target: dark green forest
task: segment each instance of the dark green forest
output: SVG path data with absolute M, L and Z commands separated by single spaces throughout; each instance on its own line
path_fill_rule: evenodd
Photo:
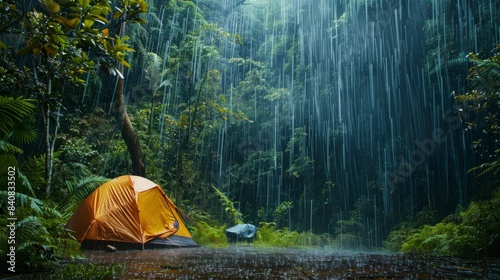
M 35 268 L 53 260 L 46 252 L 54 250 L 58 258 L 79 256 L 78 244 L 63 226 L 81 201 L 103 182 L 124 174 L 141 175 L 157 183 L 196 222 L 220 231 L 240 221 L 260 226 L 260 241 L 275 233 L 284 242 L 309 233 L 308 245 L 333 247 L 340 249 L 387 250 L 444 255 L 498 256 L 500 252 L 499 182 L 500 174 L 500 0 L 337 0 L 160 0 L 0 0 L 0 169 L 2 221 L 15 216 L 17 264 Z M 2 255 L 9 254 L 9 228 L 1 227 Z

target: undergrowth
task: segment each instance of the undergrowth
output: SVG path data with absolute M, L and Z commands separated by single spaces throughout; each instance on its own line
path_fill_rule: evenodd
M 310 232 L 304 232 L 300 233 L 296 231 L 291 231 L 287 228 L 278 229 L 275 223 L 270 223 L 262 222 L 258 228 L 256 238 L 254 242 L 255 246 L 266 247 L 282 247 L 286 248 L 297 247 L 309 247 L 324 246 L 329 244 L 330 240 L 329 236 L 327 234 L 321 235 L 316 235 Z
M 409 236 L 404 242 L 401 247 L 403 252 L 413 252 L 430 255 L 447 256 L 500 256 L 500 216 L 497 211 L 500 207 L 500 189 L 497 189 L 490 200 L 474 202 L 471 203 L 468 208 L 452 218 L 448 217 L 433 226 L 429 225 L 425 225 L 417 232 Z
M 309 247 L 317 247 L 329 245 L 333 242 L 328 234 L 317 235 L 310 232 L 303 232 L 291 231 L 287 228 L 278 229 L 275 223 L 270 223 L 262 222 L 257 230 L 256 235 L 252 243 L 244 242 L 237 243 L 238 245 L 264 247 L 270 248 L 275 247 L 286 248 Z M 229 242 L 225 233 L 226 229 L 226 225 L 216 225 L 206 222 L 199 222 L 198 227 L 194 227 L 191 229 L 194 237 L 200 246 L 213 247 L 219 248 L 228 246 Z
M 226 225 L 212 225 L 206 222 L 202 221 L 197 223 L 199 225 L 191 229 L 194 237 L 200 246 L 217 247 L 228 247 L 228 241 L 226 235 L 225 236 Z

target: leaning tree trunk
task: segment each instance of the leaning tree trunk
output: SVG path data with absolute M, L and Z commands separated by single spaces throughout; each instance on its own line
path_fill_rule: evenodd
M 114 110 L 118 124 L 121 125 L 121 135 L 124 140 L 126 144 L 131 157 L 132 163 L 132 168 L 133 174 L 144 177 L 146 176 L 145 166 L 143 162 L 143 156 L 139 139 L 137 133 L 134 129 L 131 122 L 127 112 L 124 100 L 124 78 L 119 75 L 116 91 L 116 95 L 115 106 Z M 123 36 L 125 27 L 125 22 L 122 22 L 120 32 L 120 36 Z M 120 72 L 123 73 L 123 65 L 118 66 Z
M 118 123 L 121 127 L 121 135 L 124 140 L 126 144 L 131 157 L 133 174 L 145 177 L 146 174 L 145 167 L 143 160 L 142 150 L 138 136 L 132 125 L 131 121 L 128 115 L 124 101 L 124 79 L 119 76 L 118 80 L 115 104 L 115 112 Z

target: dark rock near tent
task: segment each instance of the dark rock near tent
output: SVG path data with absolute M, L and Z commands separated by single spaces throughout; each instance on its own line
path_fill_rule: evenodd
M 232 242 L 245 241 L 249 242 L 253 241 L 253 239 L 256 233 L 256 228 L 254 225 L 250 224 L 239 224 L 234 226 L 227 229 L 226 230 L 226 235 L 229 241 Z

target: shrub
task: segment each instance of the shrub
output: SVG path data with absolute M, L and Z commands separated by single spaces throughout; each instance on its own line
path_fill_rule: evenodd
M 257 234 L 255 242 L 256 245 L 266 247 L 293 247 L 299 245 L 299 234 L 295 231 L 291 232 L 286 228 L 281 229 L 277 229 L 275 223 L 268 223 L 262 222 L 257 230 Z
M 426 225 L 419 232 L 408 237 L 403 244 L 402 247 L 403 252 L 413 252 L 431 255 L 461 256 L 474 253 L 475 249 L 478 245 L 475 236 L 477 233 L 475 228 L 467 226 L 450 223 L 439 223 L 434 226 Z
M 201 246 L 218 247 L 228 247 L 228 241 L 226 235 L 225 236 L 226 225 L 216 226 L 218 225 L 211 225 L 206 222 L 203 221 L 199 222 L 197 227 L 193 227 L 192 230 L 194 236 L 196 240 Z
M 498 256 L 500 247 L 500 215 L 497 214 L 500 207 L 500 188 L 494 194 L 492 199 L 486 201 L 472 202 L 468 208 L 460 213 L 458 217 L 448 217 L 434 226 L 426 225 L 421 228 L 418 232 L 409 236 L 404 242 L 402 246 L 402 252 L 415 252 L 424 254 L 435 255 L 463 256 L 478 255 Z

